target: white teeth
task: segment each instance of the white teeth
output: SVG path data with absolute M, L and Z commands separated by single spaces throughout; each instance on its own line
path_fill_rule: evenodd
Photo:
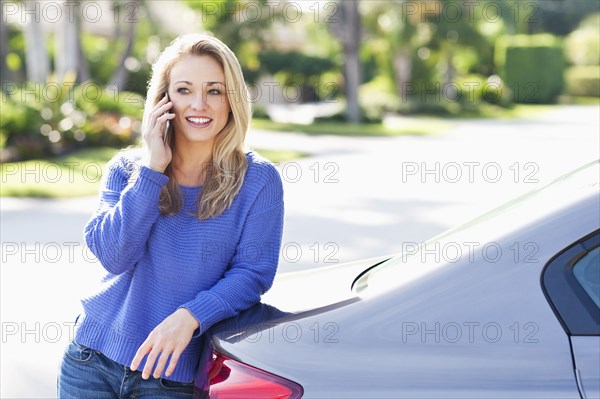
M 212 120 L 210 118 L 198 117 L 190 117 L 185 119 L 193 123 L 196 123 L 203 124 L 208 122 Z

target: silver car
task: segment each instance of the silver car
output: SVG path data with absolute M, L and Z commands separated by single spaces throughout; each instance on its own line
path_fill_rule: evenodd
M 402 254 L 309 271 L 281 274 L 260 304 L 214 326 L 206 340 L 207 354 L 197 381 L 197 396 L 215 398 L 361 398 L 498 398 L 583 399 L 600 398 L 600 165 L 597 161 L 421 245 L 407 244 Z

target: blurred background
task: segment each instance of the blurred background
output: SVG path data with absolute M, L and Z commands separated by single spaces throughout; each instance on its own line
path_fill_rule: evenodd
M 518 112 L 516 105 L 597 102 L 599 89 L 600 5 L 597 1 L 532 0 L 528 1 L 329 1 L 151 1 L 133 0 L 129 1 L 4 1 L 2 5 L 1 46 L 2 120 L 0 135 L 3 162 L 23 160 L 71 152 L 75 149 L 135 144 L 139 137 L 141 107 L 152 62 L 173 37 L 186 32 L 209 31 L 227 43 L 239 58 L 251 90 L 257 127 L 274 128 L 272 122 L 308 124 L 317 121 L 366 123 L 364 134 L 384 129 L 387 135 L 411 131 L 402 125 L 394 132 L 393 116 L 425 114 L 450 117 L 499 116 Z M 301 113 L 289 111 L 289 104 L 308 104 Z
M 96 207 L 98 186 L 105 164 L 119 149 L 140 143 L 144 96 L 153 60 L 177 35 L 190 32 L 209 32 L 227 43 L 238 57 L 250 90 L 254 115 L 247 145 L 273 161 L 282 175 L 286 198 L 286 216 L 279 271 L 286 272 L 330 265 L 401 251 L 405 243 L 418 243 L 530 189 L 539 188 L 561 174 L 600 157 L 600 4 L 597 0 L 357 1 L 224 0 L 206 1 L 83 0 L 71 1 L 2 1 L 0 11 L 0 112 L 1 312 L 2 322 L 0 398 L 54 398 L 56 369 L 79 308 L 79 299 L 103 270 L 83 246 L 82 228 Z

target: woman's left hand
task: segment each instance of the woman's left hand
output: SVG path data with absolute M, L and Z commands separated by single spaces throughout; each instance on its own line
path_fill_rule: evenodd
M 152 372 L 154 365 L 157 360 L 156 367 L 153 374 L 154 378 L 160 378 L 170 356 L 169 364 L 165 374 L 167 377 L 172 374 L 176 366 L 180 356 L 189 343 L 195 330 L 199 327 L 199 323 L 191 313 L 185 308 L 180 308 L 165 319 L 152 331 L 144 342 L 139 348 L 131 364 L 131 370 L 135 371 L 146 354 L 148 355 L 142 374 L 142 378 L 148 379 Z

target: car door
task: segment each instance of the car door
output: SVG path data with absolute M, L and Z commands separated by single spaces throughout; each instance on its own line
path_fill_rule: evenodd
M 544 270 L 542 277 L 542 285 L 549 301 L 570 339 L 573 358 L 574 374 L 582 399 L 600 398 L 600 230 L 592 234 L 578 241 L 561 252 L 550 261 Z

